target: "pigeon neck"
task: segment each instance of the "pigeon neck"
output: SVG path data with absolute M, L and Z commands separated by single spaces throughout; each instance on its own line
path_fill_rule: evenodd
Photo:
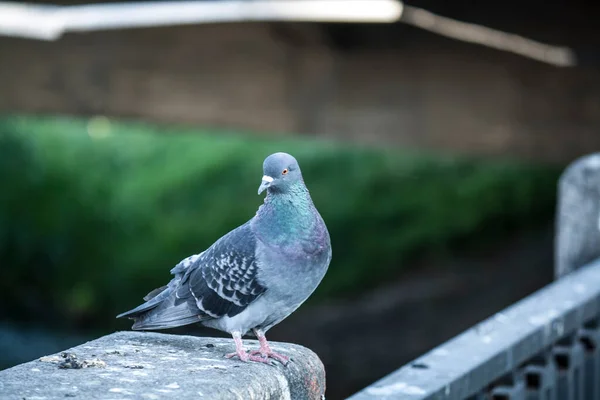
M 259 209 L 257 213 L 257 218 L 259 222 L 258 230 L 263 238 L 271 237 L 269 238 L 276 241 L 280 240 L 285 241 L 291 235 L 298 237 L 311 234 L 316 222 L 314 206 L 310 197 L 308 190 L 302 182 L 291 187 L 285 192 L 273 192 L 269 191 L 265 199 L 264 203 Z
M 291 216 L 300 216 L 304 214 L 309 214 L 312 206 L 312 202 L 307 187 L 301 182 L 299 182 L 287 188 L 286 192 L 278 192 L 269 190 L 265 199 L 265 207 L 273 208 Z

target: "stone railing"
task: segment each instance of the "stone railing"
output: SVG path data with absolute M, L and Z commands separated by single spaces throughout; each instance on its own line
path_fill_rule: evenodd
M 85 399 L 164 399 L 168 398 L 220 400 L 273 399 L 322 399 L 325 391 L 325 373 L 323 365 L 317 355 L 306 348 L 296 345 L 272 342 L 273 348 L 290 356 L 293 361 L 286 366 L 251 363 L 245 364 L 236 359 L 232 360 L 222 357 L 225 353 L 234 351 L 233 341 L 229 339 L 195 337 L 154 333 L 118 332 L 81 345 L 57 354 L 44 357 L 0 372 L 0 399 L 5 400 L 43 400 L 72 398 Z M 249 346 L 259 346 L 255 341 L 247 340 Z
M 422 400 L 445 399 L 451 400 L 510 399 L 596 400 L 600 397 L 600 259 L 555 282 L 429 352 L 351 397 L 350 400 L 400 399 Z

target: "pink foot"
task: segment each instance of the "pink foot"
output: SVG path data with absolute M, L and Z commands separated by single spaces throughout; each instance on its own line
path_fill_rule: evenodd
M 260 329 L 254 329 L 253 331 L 255 335 L 258 339 L 260 344 L 259 350 L 255 350 L 250 352 L 251 355 L 259 354 L 266 359 L 270 358 L 274 359 L 278 361 L 285 366 L 289 363 L 290 359 L 289 357 L 272 351 L 263 331 Z
M 250 352 L 250 356 L 255 356 L 260 355 L 261 359 L 267 360 L 270 358 L 274 359 L 278 361 L 285 366 L 289 363 L 290 359 L 289 357 L 275 352 L 270 349 L 265 349 L 261 348 L 260 350 L 254 350 Z
M 231 353 L 225 355 L 226 358 L 232 358 L 237 356 L 241 361 L 246 362 L 251 361 L 255 362 L 259 362 L 267 364 L 271 364 L 270 360 L 268 358 L 260 356 L 255 355 L 253 351 L 249 354 L 244 351 L 240 353 L 237 352 Z
M 263 331 L 256 329 L 254 331 L 260 342 L 260 349 L 248 352 L 244 348 L 242 341 L 240 332 L 233 332 L 232 334 L 236 347 L 236 352 L 230 353 L 225 355 L 226 358 L 232 358 L 237 356 L 241 361 L 246 362 L 250 361 L 263 363 L 272 365 L 270 358 L 278 361 L 285 366 L 289 363 L 290 358 L 284 355 L 272 351 L 267 341 Z

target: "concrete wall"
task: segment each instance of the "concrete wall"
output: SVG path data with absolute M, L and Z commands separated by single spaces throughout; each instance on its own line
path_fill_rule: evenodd
M 228 359 L 223 356 L 234 347 L 233 339 L 213 338 L 201 338 L 179 335 L 127 331 L 114 333 L 86 343 L 57 354 L 45 356 L 0 372 L 0 397 L 4 400 L 77 398 L 84 399 L 160 399 L 164 398 L 225 400 L 236 399 L 324 399 L 325 387 L 325 371 L 318 355 L 302 346 L 273 342 L 273 348 L 294 358 L 285 367 L 274 362 L 271 366 L 256 362 L 243 363 L 237 359 Z M 257 347 L 257 340 L 244 340 L 248 349 Z
M 117 31 L 68 35 L 59 41 L 50 43 L 0 37 L 0 112 L 70 113 L 88 115 L 98 114 L 219 127 L 242 128 L 279 134 L 306 134 L 354 140 L 363 143 L 432 147 L 485 155 L 506 155 L 563 162 L 600 148 L 600 75 L 585 69 L 559 69 L 508 54 L 442 38 L 405 27 L 406 38 L 385 46 L 377 46 L 377 35 L 366 45 L 342 48 L 334 41 L 328 27 L 309 24 L 233 24 Z

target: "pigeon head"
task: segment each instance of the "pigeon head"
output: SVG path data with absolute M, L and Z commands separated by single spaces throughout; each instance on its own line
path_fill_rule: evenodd
M 258 190 L 258 194 L 261 194 L 264 190 L 269 189 L 269 192 L 281 193 L 285 193 L 291 189 L 295 184 L 303 182 L 299 165 L 295 158 L 289 154 L 280 152 L 269 155 L 264 161 L 263 166 L 263 176 L 261 184 Z

